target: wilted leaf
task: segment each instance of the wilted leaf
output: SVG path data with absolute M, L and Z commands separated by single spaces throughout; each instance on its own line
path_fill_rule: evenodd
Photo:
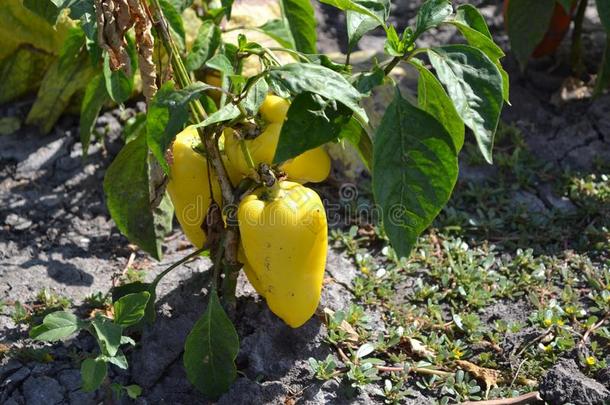
M 38 92 L 37 98 L 28 115 L 26 121 L 27 125 L 34 125 L 39 127 L 42 133 L 48 133 L 60 116 L 68 106 L 72 97 L 76 92 L 85 88 L 94 73 L 86 53 L 76 43 L 77 38 L 84 44 L 84 36 L 76 37 L 77 32 L 73 31 L 70 36 L 71 40 L 66 42 L 61 51 L 61 57 L 56 60 L 45 74 Z
M 161 258 L 161 244 L 166 226 L 159 226 L 160 217 L 164 223 L 169 216 L 167 212 L 158 213 L 153 209 L 149 184 L 149 157 L 145 134 L 143 133 L 122 148 L 106 172 L 104 180 L 104 190 L 106 198 L 106 203 L 112 217 L 120 231 L 132 242 L 138 245 L 157 259 Z
M 54 58 L 53 56 L 24 45 L 16 49 L 14 53 L 3 60 L 0 64 L 0 103 L 4 103 L 13 100 L 37 89 L 41 82 L 43 76 L 41 73 L 46 71 L 48 67 L 52 62 Z
M 83 149 L 83 156 L 87 156 L 89 146 L 92 133 L 98 116 L 102 107 L 108 99 L 108 96 L 103 76 L 99 74 L 90 81 L 85 90 L 85 95 L 81 105 L 80 124 L 80 138 Z
M 74 23 L 65 18 L 61 18 L 54 28 L 45 19 L 32 12 L 23 6 L 21 0 L 2 0 L 2 4 L 0 7 L 0 45 L 0 61 L 15 51 L 20 45 L 25 44 L 29 45 L 36 49 L 51 55 L 58 55 L 67 34 L 68 29 L 74 25 Z
M 418 357 L 423 358 L 433 357 L 437 354 L 425 345 L 420 341 L 414 338 L 407 337 L 406 340 L 409 346 L 410 352 L 414 355 Z

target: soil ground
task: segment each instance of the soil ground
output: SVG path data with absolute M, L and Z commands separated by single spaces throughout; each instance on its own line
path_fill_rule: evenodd
M 610 379 L 607 314 L 610 277 L 610 94 L 594 100 L 570 98 L 577 92 L 560 92 L 565 78 L 569 76 L 567 44 L 555 57 L 532 63 L 522 74 L 510 54 L 503 61 L 511 77 L 511 106 L 504 107 L 493 167 L 483 163 L 471 141 L 462 151 L 460 180 L 450 204 L 423 236 L 410 260 L 396 259 L 379 229 L 350 217 L 332 229 L 326 281 L 319 313 L 300 329 L 291 329 L 274 316 L 242 276 L 239 281 L 236 321 L 241 346 L 237 361 L 240 376 L 219 404 L 432 403 L 514 396 L 538 389 L 547 403 L 595 404 L 610 400 Z M 105 388 L 89 394 L 80 391 L 79 362 L 97 346 L 91 337 L 83 333 L 61 344 L 43 345 L 26 338 L 30 325 L 40 321 L 40 309 L 65 306 L 84 314 L 96 293 L 105 294 L 113 284 L 135 279 L 149 280 L 191 249 L 177 227 L 167 239 L 164 258 L 159 264 L 135 248 L 116 229 L 105 208 L 102 184 L 104 172 L 122 145 L 122 125 L 143 106 L 135 103 L 126 109 L 105 111 L 96 122 L 100 136 L 84 160 L 75 119 L 66 115 L 48 137 L 26 127 L 0 137 L 0 404 L 94 404 L 103 401 L 131 402 L 128 398 L 117 399 Z M 206 402 L 186 380 L 181 357 L 185 337 L 205 307 L 205 293 L 200 287 L 211 262 L 203 258 L 185 264 L 164 279 L 159 289 L 158 318 L 154 326 L 135 336 L 139 345 L 127 353 L 130 369 L 111 368 L 110 380 L 124 385 L 137 384 L 144 389 L 136 404 L 193 404 Z M 370 204 L 370 179 L 365 173 L 358 180 L 357 194 L 345 195 L 347 180 L 338 174 L 317 188 L 328 201 L 337 202 L 344 208 Z M 342 15 L 325 6 L 318 8 L 321 51 L 344 51 L 345 26 Z M 592 8 L 585 26 L 585 60 L 588 72 L 594 72 L 601 58 L 603 35 Z M 497 1 L 471 1 L 482 8 L 497 42 L 508 48 Z M 388 368 L 371 373 L 350 353 L 368 342 L 375 348 L 369 356 L 383 360 Z M 393 20 L 400 28 L 412 22 L 419 1 L 394 2 Z M 1 120 L 23 120 L 31 100 L 0 107 Z M 451 30 L 425 37 L 420 45 L 459 40 Z M 374 32 L 361 41 L 362 49 L 382 49 L 383 39 Z

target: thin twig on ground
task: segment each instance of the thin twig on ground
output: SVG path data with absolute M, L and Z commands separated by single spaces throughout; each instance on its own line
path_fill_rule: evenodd
M 533 392 L 516 397 L 512 398 L 506 398 L 490 400 L 477 401 L 473 401 L 463 402 L 462 405 L 518 405 L 533 404 L 538 403 L 543 401 L 538 391 Z

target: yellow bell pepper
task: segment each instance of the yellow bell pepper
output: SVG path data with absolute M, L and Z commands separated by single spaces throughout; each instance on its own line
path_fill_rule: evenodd
M 260 109 L 261 115 L 268 124 L 260 135 L 253 139 L 244 140 L 256 167 L 261 163 L 271 164 L 278 144 L 282 125 L 289 107 L 288 101 L 273 95 L 268 95 Z M 289 180 L 296 181 L 301 183 L 312 182 L 320 182 L 326 179 L 330 173 L 331 163 L 329 155 L 321 146 L 307 151 L 280 166 L 280 170 L 285 172 Z M 244 177 L 253 175 L 253 171 L 248 165 L 241 148 L 240 141 L 233 130 L 226 130 L 225 135 L 225 149 L 229 160 L 232 164 Z
M 265 121 L 271 123 L 281 123 L 285 120 L 290 104 L 287 100 L 275 95 L 268 94 L 259 109 L 259 112 Z
M 312 190 L 294 182 L 283 181 L 278 183 L 271 189 L 261 188 L 242 200 L 238 209 L 238 219 L 243 249 L 244 270 L 254 287 L 266 300 L 270 310 L 295 329 L 303 324 L 315 313 L 320 297 L 327 253 L 327 220 L 323 205 L 318 195 Z
M 173 160 L 170 167 L 170 178 L 167 186 L 167 190 L 174 206 L 177 219 L 190 242 L 199 249 L 206 243 L 206 236 L 202 228 L 212 199 L 210 188 L 211 182 L 214 197 L 219 204 L 221 203 L 221 192 L 218 180 L 215 174 L 208 181 L 208 168 L 207 159 L 194 149 L 201 143 L 196 128 L 189 126 L 176 136 L 173 146 Z

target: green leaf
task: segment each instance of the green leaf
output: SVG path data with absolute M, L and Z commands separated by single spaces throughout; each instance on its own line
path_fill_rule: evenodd
M 189 381 L 208 398 L 215 399 L 227 391 L 236 377 L 236 370 L 235 361 L 239 348 L 239 340 L 236 330 L 220 304 L 216 291 L 213 289 L 210 293 L 208 305 L 204 314 L 196 323 L 186 339 L 184 357 L 184 365 Z
M 602 61 L 598 72 L 594 91 L 594 95 L 596 96 L 602 93 L 610 84 L 610 35 L 607 34 L 606 46 L 604 52 Z
M 103 106 L 109 99 L 103 75 L 99 74 L 90 81 L 85 90 L 85 95 L 81 105 L 80 122 L 79 126 L 80 130 L 80 138 L 83 149 L 83 156 L 87 156 L 91 137 L 95 124 L 97 118 Z
M 491 164 L 494 138 L 503 103 L 503 82 L 502 77 L 496 65 L 480 50 L 464 45 L 450 45 L 429 49 L 428 55 L 439 79 L 444 85 L 455 106 L 458 113 L 466 125 L 473 131 L 480 150 L 485 159 Z
M 386 76 L 384 71 L 377 65 L 372 68 L 370 72 L 366 72 L 359 76 L 354 86 L 363 94 L 368 94 L 377 86 L 381 85 L 384 81 Z
M 92 392 L 99 388 L 107 374 L 107 364 L 105 361 L 88 358 L 81 363 L 81 367 L 82 391 L 87 392 Z
M 367 7 L 371 2 L 366 0 L 320 0 L 320 2 L 330 5 L 344 11 L 352 11 L 368 16 L 373 19 L 377 21 L 380 25 L 385 26 L 385 21 L 378 15 Z
M 178 47 L 181 51 L 185 51 L 185 39 L 186 35 L 181 14 L 178 11 L 168 0 L 158 0 L 161 7 L 163 14 L 167 20 L 169 26 L 169 30 Z
M 610 35 L 610 1 L 606 0 L 596 0 L 596 4 L 599 17 L 606 32 L 606 33 Z M 570 10 L 567 7 L 566 10 Z
M 114 312 L 114 322 L 124 327 L 135 325 L 140 321 L 145 314 L 146 307 L 150 297 L 150 293 L 146 291 L 143 292 L 127 294 L 113 304 Z
M 603 57 L 598 71 L 594 93 L 596 96 L 600 94 L 610 85 L 610 1 L 606 0 L 596 0 L 596 3 L 598 14 L 606 32 L 606 44 Z
M 196 82 L 182 89 L 174 89 L 174 83 L 170 81 L 165 83 L 157 93 L 150 104 L 147 115 L 147 121 L 146 125 L 147 133 L 146 139 L 149 148 L 163 169 L 165 173 L 169 173 L 169 166 L 165 159 L 165 152 L 175 137 L 183 128 L 189 118 L 188 104 L 199 97 L 201 93 L 214 87 L 200 82 Z
M 142 388 L 138 385 L 129 385 L 124 387 L 125 390 L 128 396 L 132 399 L 137 399 L 142 393 Z
M 459 22 L 482 34 L 489 39 L 493 39 L 486 22 L 484 18 L 481 14 L 477 8 L 469 4 L 464 4 L 457 7 L 456 14 L 454 20 Z
M 500 61 L 505 55 L 501 48 L 495 44 L 483 17 L 476 8 L 470 5 L 461 5 L 458 9 L 454 20 L 448 21 L 451 25 L 455 25 L 470 45 L 483 51 L 496 65 L 502 76 L 503 82 L 503 97 L 506 102 L 509 98 L 509 80 L 508 73 L 504 70 Z
M 290 49 L 295 49 L 294 39 L 286 21 L 279 19 L 274 19 L 268 21 L 257 29 L 273 39 L 279 44 L 283 47 Z
M 572 6 L 576 0 L 556 0 L 564 9 L 566 12 L 566 13 L 570 14 L 572 7 Z M 601 0 L 603 1 L 605 0 Z
M 349 74 L 351 71 L 350 67 L 344 64 L 335 62 L 326 55 L 322 54 L 308 54 L 304 56 L 306 56 L 309 62 L 314 64 L 318 64 L 339 73 L 345 73 Z
M 287 22 L 288 27 L 292 35 L 296 50 L 305 53 L 316 53 L 316 23 L 314 15 L 314 10 L 309 0 L 280 0 L 283 14 Z
M 85 325 L 73 314 L 64 311 L 59 311 L 48 314 L 43 320 L 43 324 L 33 327 L 30 332 L 30 337 L 33 339 L 47 341 L 56 341 L 67 337 L 75 333 Z
M 104 180 L 104 190 L 108 209 L 119 230 L 132 242 L 137 244 L 144 250 L 159 260 L 162 254 L 161 249 L 161 243 L 164 235 L 158 231 L 155 225 L 155 216 L 152 208 L 149 181 L 148 149 L 146 143 L 146 134 L 142 134 L 122 148 L 106 172 Z
M 118 367 L 124 370 L 128 370 L 128 362 L 124 354 L 121 350 L 118 350 L 115 356 L 106 356 L 102 355 L 98 356 L 98 359 L 113 364 Z
M 196 70 L 200 68 L 214 55 L 220 44 L 221 35 L 220 28 L 210 20 L 206 20 L 200 27 L 192 49 L 186 60 L 186 68 L 190 71 Z
M 234 75 L 234 70 L 231 61 L 223 54 L 216 55 L 206 62 L 206 66 L 219 71 L 225 75 Z
M 168 0 L 169 3 L 180 13 L 181 13 L 188 8 L 192 6 L 194 0 Z
M 97 24 L 95 11 L 93 2 L 89 0 L 70 0 L 70 18 L 80 20 L 80 26 L 86 37 L 86 46 L 94 65 L 97 65 L 101 57 L 102 51 L 100 47 L 97 43 Z
M 447 202 L 456 183 L 458 172 L 457 154 L 451 137 L 444 128 L 434 117 L 410 104 L 397 91 L 394 99 L 385 112 L 374 139 L 373 180 L 373 190 L 376 202 L 382 210 L 383 226 L 397 254 L 404 257 L 408 256 L 418 237 L 430 224 Z
M 417 15 L 416 29 L 414 35 L 416 38 L 424 32 L 441 24 L 446 18 L 452 14 L 453 10 L 450 0 L 427 0 L 420 8 Z
M 418 100 L 419 108 L 433 116 L 439 123 L 441 123 L 450 135 L 454 143 L 455 150 L 459 152 L 463 146 L 465 130 L 464 124 L 457 111 L 451 99 L 447 94 L 442 85 L 434 75 L 417 59 L 411 59 L 410 63 L 419 71 L 418 84 Z
M 393 56 L 402 57 L 403 53 L 403 49 L 402 43 L 394 27 L 395 26 L 390 26 L 386 33 L 386 40 L 384 46 L 384 50 L 388 55 Z
M 248 114 L 248 115 L 252 116 L 256 115 L 260 107 L 264 101 L 269 91 L 269 86 L 264 78 L 260 78 L 250 89 L 247 94 L 243 102 L 243 106 Z
M 128 119 L 123 129 L 122 136 L 125 143 L 128 143 L 135 139 L 146 131 L 146 113 L 140 112 L 135 116 Z
M 234 104 L 228 103 L 217 111 L 210 115 L 201 123 L 196 125 L 196 127 L 203 127 L 222 122 L 230 121 L 236 118 L 240 115 L 240 111 L 238 107 Z
M 112 288 L 112 299 L 114 303 L 123 297 L 132 294 L 146 292 L 149 294 L 149 300 L 147 301 L 146 310 L 143 319 L 146 323 L 151 324 L 154 322 L 156 316 L 154 307 L 156 298 L 155 286 L 149 283 L 135 282 L 126 284 Z M 122 340 L 121 344 L 127 343 Z M 123 335 L 122 339 L 125 338 Z
M 366 7 L 371 13 L 375 14 L 378 18 L 374 18 L 366 14 L 350 10 L 346 11 L 346 22 L 348 38 L 348 48 L 351 52 L 362 37 L 363 35 L 381 25 L 381 21 L 385 22 L 389 16 L 390 6 L 390 0 L 371 0 L 366 2 L 361 2 L 363 7 Z
M 347 124 L 342 129 L 339 138 L 342 139 L 347 139 L 354 147 L 368 170 L 370 171 L 372 167 L 373 155 L 373 145 L 370 137 L 358 121 L 352 116 Z
M 130 346 L 135 346 L 136 344 L 136 343 L 132 338 L 122 335 L 124 336 L 121 336 L 120 344 L 122 345 L 127 344 L 132 345 Z
M 49 24 L 54 25 L 61 10 L 55 2 L 51 0 L 23 0 L 23 6 L 24 6 L 31 11 L 44 18 Z
M 533 2 L 529 0 L 511 0 L 508 7 L 505 24 L 506 24 L 511 47 L 512 50 L 523 70 L 536 47 L 543 39 L 549 26 L 555 6 L 555 0 L 537 0 Z
M 227 20 L 230 20 L 231 16 L 232 8 L 234 1 L 235 0 L 221 0 L 221 3 L 222 7 L 225 11 L 226 17 L 227 15 Z
M 357 90 L 340 74 L 323 66 L 312 64 L 295 63 L 271 68 L 269 72 L 269 80 L 275 83 L 278 87 L 287 91 L 296 96 L 297 95 L 306 92 L 317 94 L 329 100 L 334 100 L 343 104 L 349 108 L 361 119 L 365 122 L 369 122 L 366 113 L 360 106 L 359 102 L 363 95 Z
M 282 127 L 273 163 L 280 163 L 293 158 L 308 150 L 315 148 L 338 138 L 344 125 L 346 125 L 352 115 L 351 110 L 339 103 L 327 103 L 310 93 L 302 93 L 297 96 L 291 104 L 287 114 L 287 118 Z
M 112 71 L 110 67 L 110 60 L 107 51 L 104 55 L 103 72 L 106 90 L 111 99 L 118 104 L 122 104 L 131 96 L 133 89 L 133 80 L 122 70 Z
M 79 57 L 80 51 L 83 46 L 85 42 L 85 37 L 83 32 L 78 28 L 73 28 L 68 31 L 68 35 L 60 51 L 59 56 L 59 68 L 63 70 L 69 67 Z
M 119 349 L 121 343 L 122 327 L 105 317 L 97 316 L 91 323 L 94 329 L 96 337 L 99 343 L 102 354 L 112 357 L 116 355 Z

